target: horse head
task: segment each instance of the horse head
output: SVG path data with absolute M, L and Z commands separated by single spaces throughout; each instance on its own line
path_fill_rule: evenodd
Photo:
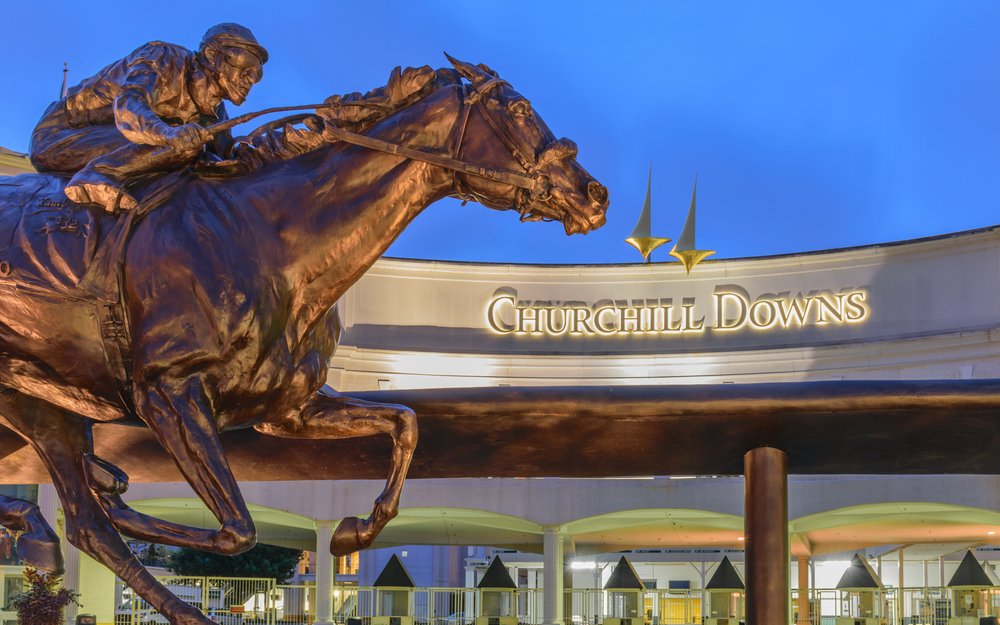
M 456 197 L 477 202 L 498 210 L 514 209 L 520 212 L 522 221 L 561 221 L 567 234 L 586 233 L 604 224 L 609 201 L 607 189 L 593 178 L 576 160 L 577 150 L 575 143 L 565 138 L 557 139 L 529 102 L 495 72 L 484 65 L 473 65 L 446 55 L 458 73 L 470 83 L 465 88 L 465 109 L 456 150 L 457 158 L 467 163 L 519 174 L 531 183 L 516 186 L 502 177 L 460 172 L 456 176 Z

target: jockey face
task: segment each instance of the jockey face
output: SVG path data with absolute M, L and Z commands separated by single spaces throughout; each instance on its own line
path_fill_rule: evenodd
M 223 97 L 237 105 L 242 105 L 254 84 L 261 80 L 263 73 L 262 63 L 258 57 L 249 51 L 241 48 L 231 47 L 224 47 L 211 59 L 216 80 Z

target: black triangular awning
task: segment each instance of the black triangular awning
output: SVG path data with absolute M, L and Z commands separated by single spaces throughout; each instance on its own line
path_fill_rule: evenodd
M 645 586 L 638 577 L 633 567 L 626 557 L 622 556 L 612 572 L 607 582 L 604 586 L 604 589 L 619 590 L 645 590 Z
M 724 557 L 716 571 L 706 585 L 705 588 L 709 590 L 717 589 L 722 590 L 744 590 L 745 586 L 743 581 L 727 556 Z
M 842 576 L 836 587 L 838 589 L 880 589 L 884 587 L 878 577 L 868 564 L 866 560 L 856 553 L 853 557 L 849 566 Z
M 970 549 L 966 554 L 955 573 L 947 585 L 949 587 L 992 587 L 993 585 L 982 566 L 976 559 Z
M 372 585 L 374 587 L 386 587 L 409 588 L 415 587 L 414 583 L 403 564 L 396 554 L 393 554 L 375 581 Z
M 482 578 L 477 586 L 480 589 L 516 589 L 517 587 L 499 556 L 495 556 Z

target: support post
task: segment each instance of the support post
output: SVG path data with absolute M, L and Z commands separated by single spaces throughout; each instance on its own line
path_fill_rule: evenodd
M 750 451 L 744 455 L 745 504 L 746 616 L 748 625 L 784 625 L 789 620 L 789 558 L 787 480 L 787 455 L 779 449 L 762 447 Z
M 558 526 L 546 526 L 544 530 L 543 543 L 543 569 L 544 573 L 543 588 L 543 625 L 563 625 L 563 570 L 564 566 L 563 537 Z
M 38 484 L 37 504 L 42 515 L 59 537 L 64 566 L 64 572 L 62 578 L 63 587 L 78 592 L 80 591 L 80 551 L 66 540 L 64 523 L 60 521 L 61 511 L 59 498 L 54 486 L 48 483 Z M 74 625 L 78 611 L 76 603 L 71 603 L 64 608 L 63 612 L 64 624 L 69 625 Z
M 331 521 L 315 521 L 317 538 L 316 543 L 316 619 L 313 625 L 334 625 L 332 613 L 333 558 L 330 549 L 330 545 L 335 524 Z
M 795 625 L 809 625 L 810 621 L 809 606 L 809 572 L 810 558 L 807 556 L 800 556 L 797 558 L 798 584 L 797 606 L 798 618 Z
M 898 551 L 898 578 L 897 603 L 896 619 L 898 623 L 903 623 L 903 619 L 904 599 L 903 595 L 904 583 L 904 567 L 905 563 L 904 554 L 904 548 L 901 546 Z
M 946 584 L 945 575 L 945 562 L 944 555 L 940 555 L 938 559 L 939 577 L 939 587 L 944 588 Z

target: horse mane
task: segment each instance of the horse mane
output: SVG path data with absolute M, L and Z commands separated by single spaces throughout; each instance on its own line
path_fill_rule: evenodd
M 284 161 L 317 149 L 331 142 L 323 133 L 324 125 L 330 124 L 362 135 L 377 123 L 425 98 L 443 88 L 462 84 L 462 76 L 451 67 L 432 70 L 425 66 L 420 68 L 393 69 L 388 83 L 365 94 L 353 93 L 342 96 L 336 95 L 326 98 L 325 103 L 338 103 L 343 106 L 318 110 L 314 113 L 288 116 L 268 123 L 251 133 L 251 139 L 238 140 L 233 156 L 251 171 L 276 162 Z

